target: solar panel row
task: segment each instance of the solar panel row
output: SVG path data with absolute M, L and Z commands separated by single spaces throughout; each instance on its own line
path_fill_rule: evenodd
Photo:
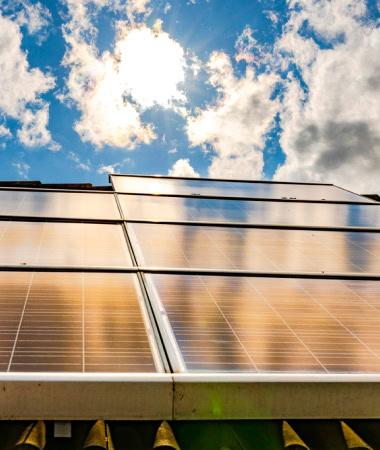
M 380 227 L 380 209 L 374 205 L 314 203 L 281 202 L 245 200 L 178 197 L 150 196 L 137 195 L 118 195 L 124 213 L 124 217 L 130 220 L 163 221 L 209 222 L 218 223 L 223 222 L 253 224 L 265 224 L 311 226 L 362 227 Z
M 202 180 L 196 179 L 172 179 L 156 177 L 144 177 L 112 176 L 112 182 L 116 191 L 131 193 L 140 193 L 160 195 L 170 194 L 172 195 L 209 196 L 242 197 L 276 199 L 290 199 L 327 200 L 359 202 L 366 201 L 371 204 L 371 201 L 355 194 L 335 186 L 327 185 L 286 184 L 251 182 Z
M 131 236 L 135 236 L 134 242 L 139 264 L 143 266 L 151 266 L 177 268 L 247 270 L 275 272 L 279 271 L 308 272 L 363 272 L 380 273 L 380 233 L 368 232 L 349 232 L 273 229 L 170 225 L 133 223 L 128 225 Z

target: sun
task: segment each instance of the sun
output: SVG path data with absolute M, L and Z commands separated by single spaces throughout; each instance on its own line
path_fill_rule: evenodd
M 166 33 L 161 31 L 159 22 L 152 30 L 145 25 L 129 29 L 123 37 L 117 42 L 115 50 L 118 78 L 121 86 L 134 102 L 143 108 L 149 108 L 157 105 L 166 108 L 181 104 L 186 100 L 180 84 L 184 83 L 186 62 L 183 49 L 179 43 L 174 40 Z

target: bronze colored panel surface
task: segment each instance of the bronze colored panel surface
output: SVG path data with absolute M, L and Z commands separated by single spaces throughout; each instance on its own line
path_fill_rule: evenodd
M 350 232 L 245 228 L 217 227 L 130 223 L 129 225 L 135 234 L 141 252 L 139 264 L 147 266 L 239 270 L 320 272 L 380 272 L 380 234 L 367 232 Z
M 120 215 L 114 198 L 112 194 L 90 193 L 48 192 L 34 191 L 24 191 L 0 190 L 0 215 L 7 215 L 45 217 L 82 218 L 99 219 L 120 219 Z
M 95 266 L 132 266 L 131 260 L 121 225 L 78 223 L 34 222 L 17 222 L 8 221 L 0 223 L 0 228 L 3 224 L 3 231 L 0 230 L 0 264 L 44 265 L 49 266 L 64 265 Z
M 0 371 L 21 372 L 152 372 L 156 371 L 136 291 L 134 274 L 106 273 L 10 272 L 0 272 Z
M 274 373 L 380 373 L 380 282 L 359 280 L 328 280 L 312 279 L 177 275 L 150 275 L 169 321 L 187 370 L 191 372 L 213 371 Z
M 334 200 L 358 202 L 367 201 L 371 204 L 371 200 L 362 197 L 334 186 L 322 185 L 315 185 L 264 183 L 251 182 L 247 183 L 236 181 L 223 181 L 207 180 L 185 179 L 175 179 L 113 176 L 112 179 L 116 191 L 131 193 L 137 193 L 158 194 L 162 195 L 169 194 L 209 196 L 243 197 L 260 198 L 324 200 Z
M 126 219 L 155 221 L 228 222 L 232 223 L 237 222 L 255 224 L 295 225 L 304 226 L 331 226 L 340 227 L 344 226 L 359 227 L 380 227 L 380 205 L 338 204 L 321 203 L 275 202 L 212 199 L 208 198 L 170 197 L 157 196 L 127 195 L 119 194 L 119 199 Z

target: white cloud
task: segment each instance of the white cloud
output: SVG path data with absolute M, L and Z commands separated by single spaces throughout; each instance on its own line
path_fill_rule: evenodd
M 205 110 L 196 110 L 196 115 L 188 118 L 186 130 L 190 142 L 193 146 L 200 145 L 207 151 L 209 144 L 216 154 L 212 158 L 212 163 L 209 169 L 209 175 L 213 177 L 262 178 L 263 160 L 262 150 L 265 144 L 265 134 L 272 128 L 274 119 L 280 108 L 279 101 L 271 99 L 272 93 L 278 79 L 276 75 L 263 73 L 257 77 L 252 67 L 247 67 L 245 76 L 239 78 L 234 75 L 232 64 L 228 56 L 220 52 L 213 52 L 207 65 L 210 77 L 210 82 L 217 90 L 219 95 L 215 105 L 209 105 Z
M 21 26 L 26 26 L 29 33 L 33 35 L 49 26 L 51 19 L 51 14 L 49 10 L 39 2 L 33 3 L 24 0 L 24 1 L 19 3 L 22 5 L 22 9 L 17 13 L 16 18 L 16 22 Z
M 168 2 L 167 2 L 164 8 L 164 12 L 166 15 L 171 8 L 171 4 Z
M 360 0 L 338 0 L 313 2 L 297 1 L 297 10 L 293 11 L 283 37 L 277 42 L 277 50 L 285 53 L 285 61 L 296 63 L 309 91 L 305 93 L 297 79 L 289 75 L 281 117 L 283 131 L 280 142 L 287 157 L 285 164 L 277 170 L 275 179 L 330 182 L 361 192 L 379 192 L 380 156 L 380 29 L 364 19 L 365 2 Z M 329 48 L 322 48 L 310 37 L 304 37 L 300 31 L 306 22 L 319 38 L 329 44 Z
M 0 125 L 0 137 L 11 137 L 11 133 L 10 131 L 5 125 L 1 124 Z
M 67 157 L 76 163 L 76 168 L 82 169 L 86 171 L 90 171 L 91 170 L 89 160 L 87 164 L 82 163 L 78 155 L 71 151 L 70 151 Z
M 278 16 L 274 11 L 270 10 L 269 11 L 265 11 L 265 13 L 269 19 L 270 19 L 274 26 L 275 25 L 277 24 L 279 20 Z
M 25 179 L 29 178 L 28 177 L 28 174 L 30 167 L 29 165 L 23 162 L 18 162 L 20 163 L 12 163 L 12 166 L 16 168 L 18 174 Z
M 175 148 L 172 149 L 168 151 L 169 154 L 173 154 L 177 153 L 177 149 Z
M 262 47 L 258 44 L 257 40 L 253 36 L 253 30 L 247 24 L 242 33 L 239 35 L 235 44 L 235 49 L 237 53 L 235 54 L 235 58 L 237 62 L 244 60 L 249 64 L 256 63 L 260 63 L 266 56 L 264 51 Z
M 20 130 L 17 131 L 17 135 L 21 143 L 28 147 L 46 146 L 49 150 L 54 151 L 60 150 L 61 146 L 51 140 L 51 135 L 47 128 L 49 117 L 49 105 L 45 102 L 41 108 L 34 111 L 27 109 L 22 112 L 21 117 L 22 126 Z
M 151 125 L 143 125 L 137 107 L 123 97 L 124 91 L 120 85 L 118 73 L 115 69 L 115 60 L 107 51 L 99 58 L 93 45 L 77 41 L 66 35 L 66 39 L 72 47 L 66 54 L 63 64 L 72 68 L 67 83 L 67 92 L 64 98 L 74 103 L 81 113 L 81 118 L 74 126 L 83 141 L 92 143 L 99 148 L 106 145 L 131 149 L 142 143 L 149 144 L 156 136 Z
M 148 145 L 157 137 L 152 125 L 143 123 L 140 116 L 141 110 L 157 105 L 164 107 L 180 107 L 186 98 L 178 85 L 184 80 L 184 53 L 182 47 L 159 28 L 160 23 L 156 22 L 153 30 L 142 24 L 127 25 L 124 21 L 118 22 L 114 53 L 103 52 L 100 56 L 94 42 L 95 29 L 92 25 L 92 17 L 87 8 L 89 4 L 97 6 L 98 10 L 103 7 L 112 7 L 112 0 L 97 0 L 97 2 L 67 0 L 71 17 L 70 22 L 64 27 L 63 32 L 68 48 L 63 61 L 64 66 L 71 68 L 66 85 L 66 92 L 58 98 L 75 105 L 81 113 L 81 117 L 74 127 L 83 141 L 92 143 L 98 148 L 107 145 L 132 149 L 143 143 Z M 146 12 L 147 1 L 128 1 L 129 13 L 133 8 L 134 14 Z
M 116 169 L 116 168 L 121 166 L 121 163 L 116 163 L 112 165 L 100 165 L 97 171 L 99 174 L 108 173 L 119 173 L 119 169 Z
M 49 74 L 44 74 L 39 68 L 30 68 L 27 58 L 27 53 L 22 51 L 21 46 L 22 35 L 18 24 L 0 15 L 0 111 L 21 123 L 22 127 L 17 133 L 20 140 L 25 146 L 47 146 L 56 149 L 58 144 L 53 142 L 50 133 L 47 129 L 49 114 L 49 104 L 42 99 L 41 95 L 52 89 L 55 84 L 54 78 Z
M 190 164 L 188 159 L 178 159 L 173 165 L 171 169 L 169 169 L 168 175 L 170 176 L 187 177 L 199 177 L 199 175 Z

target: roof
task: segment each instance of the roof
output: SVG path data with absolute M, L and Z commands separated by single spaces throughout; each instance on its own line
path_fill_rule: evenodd
M 154 448 L 182 450 L 219 450 L 223 449 L 240 450 L 281 450 L 285 449 L 298 450 L 304 449 L 315 450 L 378 449 L 380 444 L 380 433 L 378 422 L 373 420 L 361 421 L 354 420 L 346 421 L 295 421 L 246 421 L 180 422 L 148 422 L 144 421 L 134 422 L 75 422 L 71 424 L 49 422 L 13 423 L 11 427 L 6 423 L 0 423 L 0 430 L 2 438 L 2 449 L 7 450 L 27 444 L 29 449 L 34 448 L 50 450 L 93 448 L 147 450 Z M 71 437 L 58 437 L 69 433 Z
M 248 278 L 301 279 L 379 282 L 379 271 L 368 272 L 363 253 L 355 254 L 357 241 L 340 243 L 350 249 L 347 258 L 363 272 L 312 272 L 307 269 L 260 271 L 260 266 L 250 267 L 248 243 L 237 247 L 236 255 L 245 250 L 248 267 L 217 269 L 228 252 L 227 246 L 213 259 L 204 241 L 197 240 L 205 258 L 198 258 L 198 264 L 185 268 L 183 255 L 175 255 L 172 267 L 161 263 L 143 264 L 154 244 L 149 241 L 151 235 L 161 241 L 160 253 L 174 249 L 172 229 L 185 230 L 175 243 L 186 256 L 192 252 L 191 240 L 183 238 L 197 228 L 209 227 L 210 234 L 226 233 L 219 243 L 237 240 L 232 228 L 263 231 L 280 230 L 273 246 L 280 247 L 288 230 L 307 231 L 314 239 L 316 231 L 358 235 L 364 232 L 367 237 L 362 243 L 371 250 L 371 238 L 380 231 L 373 215 L 360 217 L 360 211 L 377 208 L 374 196 L 361 197 L 332 185 L 320 184 L 298 184 L 307 192 L 320 186 L 320 193 L 313 198 L 295 197 L 292 190 L 298 183 L 274 183 L 278 192 L 272 198 L 260 187 L 260 198 L 252 197 L 244 188 L 237 194 L 228 192 L 231 180 L 219 180 L 225 187 L 221 194 L 194 189 L 168 191 L 164 184 L 176 180 L 186 183 L 188 179 L 165 177 L 141 177 L 143 193 L 119 182 L 120 192 L 109 186 L 93 186 L 89 183 L 45 184 L 38 181 L 24 182 L 0 182 L 1 191 L 20 192 L 5 202 L 0 224 L 17 221 L 20 226 L 11 233 L 10 246 L 5 254 L 8 259 L 0 268 L 6 282 L 13 273 L 127 274 L 137 280 L 139 297 L 149 338 L 156 342 L 154 358 L 162 362 L 161 372 L 148 374 L 104 373 L 26 373 L 8 372 L 0 374 L 0 418 L 17 420 L 0 422 L 4 448 L 12 448 L 16 445 L 50 449 L 70 448 L 143 449 L 153 448 L 196 449 L 315 449 L 380 448 L 379 422 L 380 410 L 378 373 L 314 373 L 305 372 L 295 373 L 235 373 L 191 370 L 191 354 L 181 362 L 183 349 L 170 334 L 171 320 L 151 281 L 155 275 L 180 275 L 188 281 L 193 276 Z M 82 247 L 83 253 L 104 240 L 115 256 L 126 247 L 130 260 L 117 265 L 106 262 L 106 252 L 95 250 L 87 266 L 51 263 L 51 248 L 70 249 L 70 234 L 64 235 L 59 248 L 51 240 L 44 255 L 49 264 L 41 265 L 26 260 L 33 257 L 33 243 L 24 232 L 33 220 L 35 234 L 40 222 L 53 237 L 59 235 L 58 225 L 70 222 L 81 226 L 81 235 L 89 239 Z M 181 217 L 175 214 L 179 198 L 189 207 L 198 201 L 216 202 L 247 202 L 253 210 L 264 211 L 264 221 L 249 219 L 249 213 L 239 221 L 232 216 L 219 223 L 211 211 L 207 221 L 195 215 Z M 326 222 L 318 226 L 305 212 L 322 205 L 324 212 L 337 208 L 336 220 L 343 219 L 339 226 L 322 215 Z M 126 242 L 108 241 L 103 233 L 91 234 L 90 227 L 100 225 L 119 227 Z M 26 202 L 25 213 L 20 215 L 14 203 L 27 196 L 26 191 L 42 192 L 44 206 L 41 213 L 35 196 Z M 274 202 L 280 223 L 269 223 L 264 204 Z M 104 201 L 92 217 L 87 211 L 99 195 Z M 282 214 L 298 204 L 297 214 L 290 215 L 290 223 L 284 221 Z M 187 290 L 179 283 L 170 287 L 170 292 L 182 294 Z M 20 235 L 29 252 L 19 252 L 18 241 Z M 149 179 L 167 181 L 151 190 Z M 82 198 L 82 203 L 71 205 L 71 193 Z M 13 257 L 20 254 L 25 259 L 15 265 Z M 37 289 L 35 297 L 38 301 L 45 296 Z M 288 190 L 285 198 L 281 195 L 282 184 Z M 49 192 L 54 192 L 54 201 L 48 201 Z M 139 227 L 152 232 L 138 234 Z M 302 248 L 297 248 L 296 258 L 300 259 Z M 67 199 L 58 205 L 57 196 Z M 202 327 L 202 323 L 194 321 L 193 327 Z M 98 329 L 106 325 L 99 318 Z M 28 296 L 33 285 L 28 281 Z M 261 187 L 272 183 L 257 182 Z M 171 244 L 164 240 L 171 234 Z M 189 179 L 192 187 L 198 181 Z M 300 223 L 300 217 L 306 217 L 306 222 Z M 108 285 L 109 290 L 115 297 L 115 291 Z M 40 256 L 42 240 L 38 240 Z M 172 206 L 165 208 L 169 198 Z M 79 210 L 85 208 L 87 216 Z M 204 213 L 204 205 L 198 209 Z

